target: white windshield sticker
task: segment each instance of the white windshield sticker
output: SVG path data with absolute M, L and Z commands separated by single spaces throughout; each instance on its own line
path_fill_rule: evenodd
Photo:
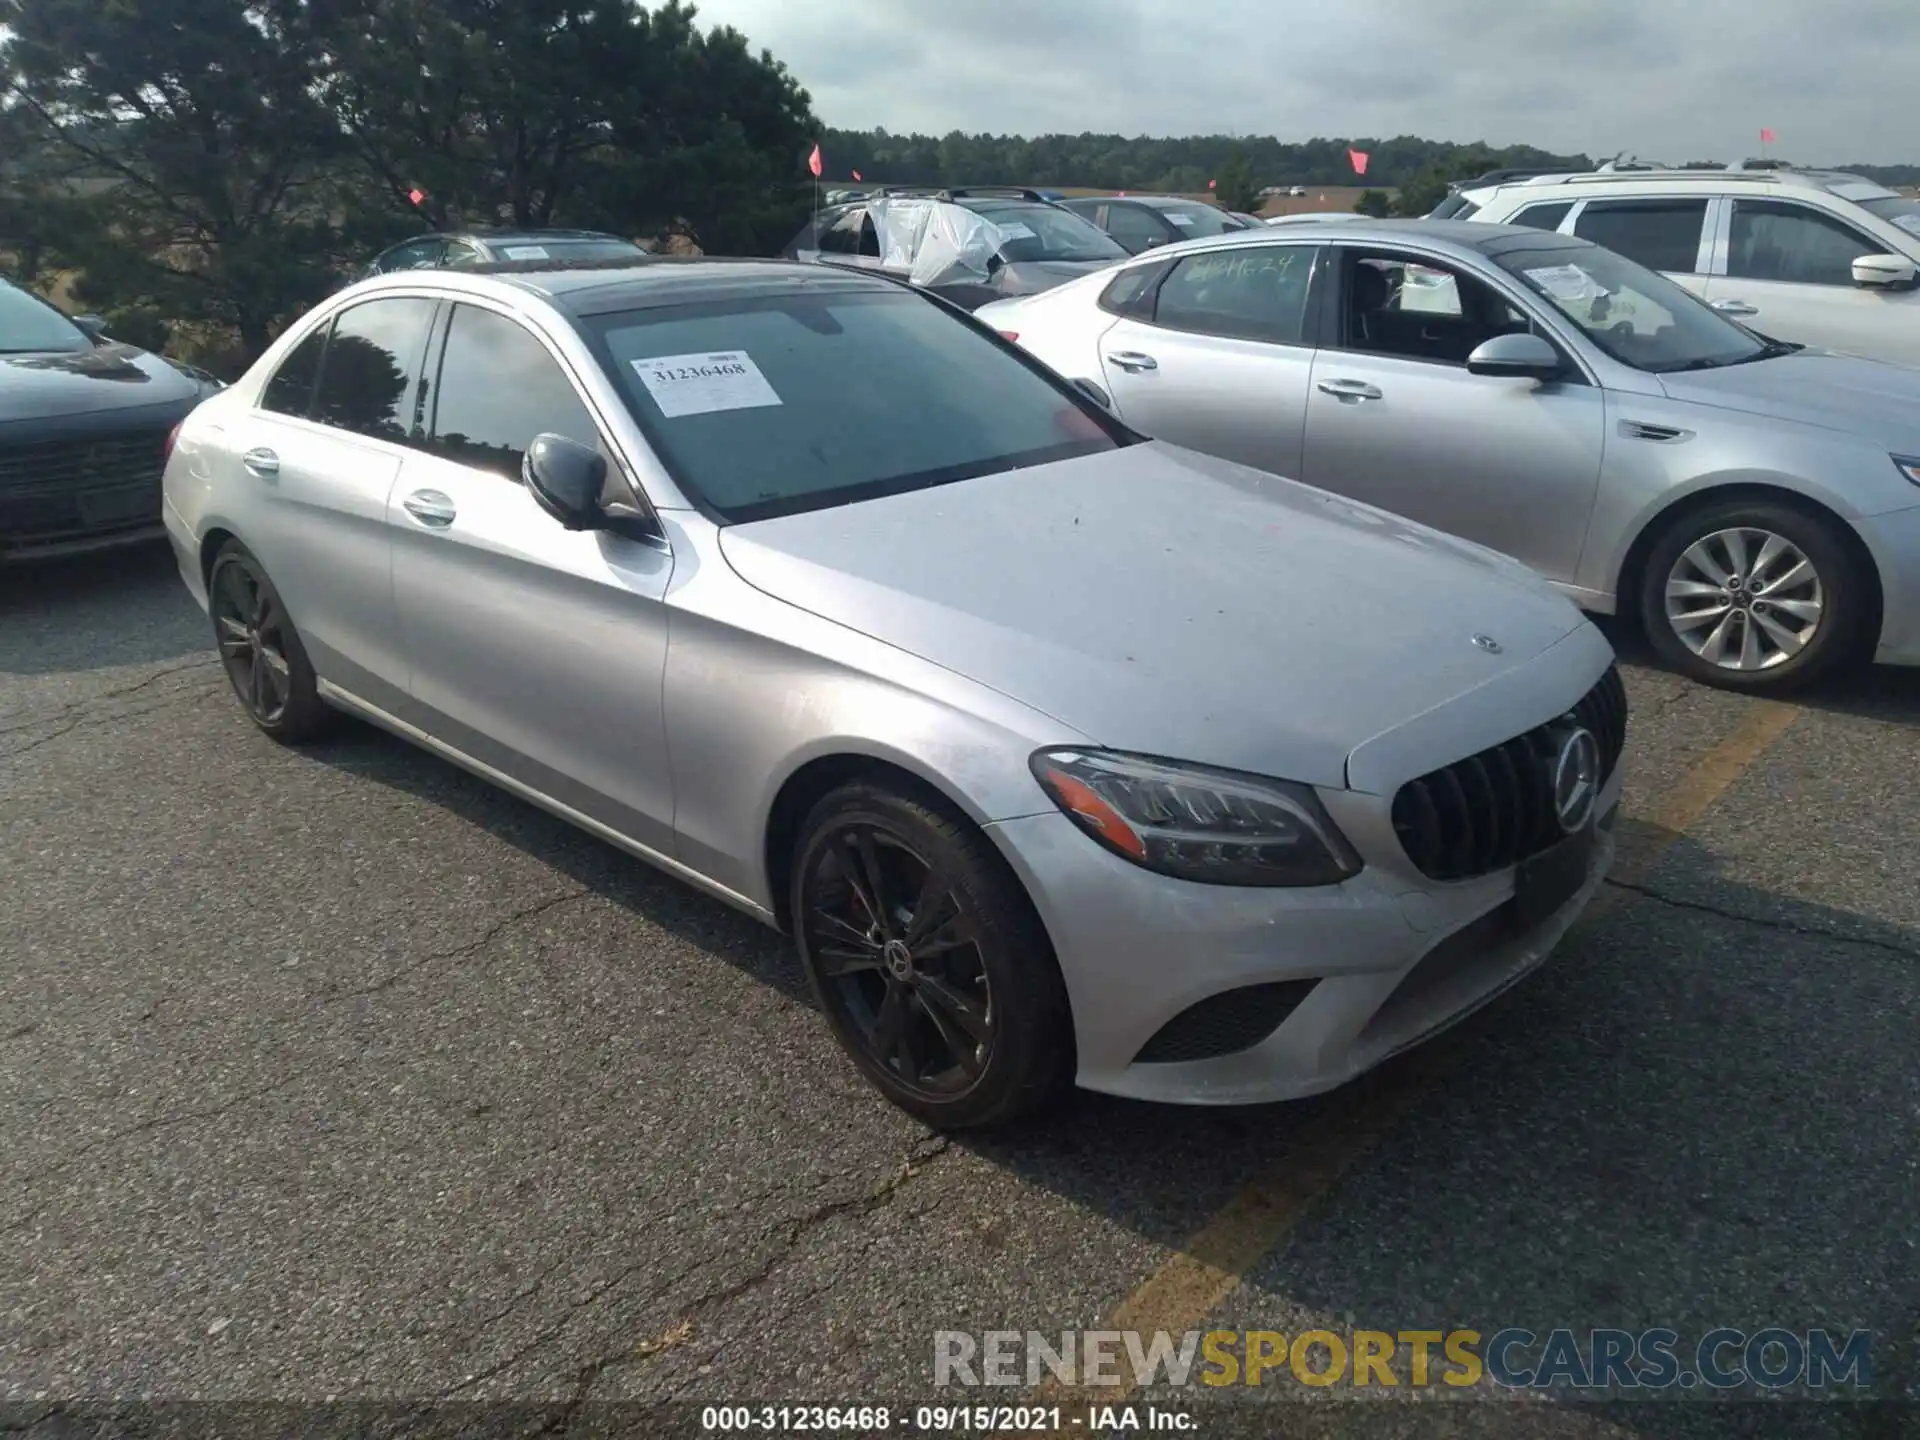
M 1194 224 L 1193 217 L 1175 212 L 1164 212 L 1167 220 L 1177 227 L 1188 228 Z
M 1018 222 L 995 222 L 996 226 L 1004 240 L 1028 239 L 1035 238 L 1035 232 L 1025 224 Z
M 1529 269 L 1524 272 L 1527 277 L 1554 298 L 1574 302 L 1596 299 L 1605 296 L 1608 292 L 1577 264 Z
M 664 417 L 678 418 L 692 415 L 782 405 L 782 401 L 744 350 L 658 357 L 630 362 Z
M 504 246 L 504 254 L 510 260 L 534 260 L 550 258 L 547 249 L 538 245 Z
M 1893 223 L 1909 233 L 1920 235 L 1920 214 L 1904 214 L 1893 217 Z
M 1862 181 L 1837 184 L 1828 187 L 1830 192 L 1841 198 L 1856 201 L 1897 198 L 1897 192 L 1873 182 Z

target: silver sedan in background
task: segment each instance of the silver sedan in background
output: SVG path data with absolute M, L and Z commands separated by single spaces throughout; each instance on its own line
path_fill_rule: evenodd
M 1751 692 L 1792 687 L 1856 655 L 1920 665 L 1920 371 L 1774 343 L 1722 317 L 1675 283 L 1590 242 L 1525 228 L 1433 221 L 1350 220 L 1284 226 L 1175 246 L 1040 297 L 991 304 L 978 315 L 1064 375 L 1102 387 L 1120 418 L 1148 433 L 1362 500 L 1518 557 L 1592 612 L 1635 614 L 1667 662 L 1702 681 Z M 1355 585 L 1384 585 L 1420 605 L 1402 575 L 1354 574 Z
M 989 1125 L 1046 1099 L 1065 1083 L 1189 1103 L 1272 1099 L 1330 1088 L 1482 1004 L 1542 960 L 1599 885 L 1612 853 L 1627 710 L 1609 644 L 1573 607 L 1515 562 L 1369 508 L 1135 434 L 1018 349 L 923 293 L 874 275 L 775 262 L 664 261 L 602 270 L 405 273 L 360 283 L 295 325 L 242 381 L 192 414 L 166 468 L 166 525 L 247 715 L 273 738 L 307 740 L 337 708 L 380 724 L 791 934 L 824 1014 L 857 1065 L 894 1101 L 937 1126 Z

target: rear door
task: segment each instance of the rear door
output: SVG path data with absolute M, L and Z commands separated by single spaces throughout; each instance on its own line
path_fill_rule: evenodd
M 1309 304 L 1320 247 L 1312 244 L 1241 245 L 1179 258 L 1098 340 L 1104 384 L 1119 414 L 1132 426 L 1152 436 L 1286 476 L 1298 476 L 1313 352 Z
M 421 376 L 437 302 L 425 297 L 393 295 L 353 304 L 300 340 L 264 387 L 255 407 L 234 421 L 226 450 L 236 530 L 264 567 L 287 606 L 319 675 L 386 710 L 405 705 L 407 661 L 395 635 L 387 504 L 415 426 Z
M 1920 291 L 1859 287 L 1852 280 L 1852 263 L 1863 256 L 1889 253 L 1889 244 L 1831 211 L 1791 198 L 1735 198 L 1728 200 L 1723 271 L 1708 282 L 1707 296 L 1717 309 L 1771 337 L 1906 364 L 1920 364 Z
M 568 531 L 542 510 L 520 480 L 525 450 L 537 434 L 552 433 L 600 448 L 611 464 L 607 498 L 639 504 L 566 362 L 550 341 L 504 310 L 465 301 L 448 307 L 432 368 L 421 450 L 409 454 L 386 517 L 394 540 L 394 592 L 400 632 L 409 658 L 411 695 L 421 727 L 477 761 L 664 855 L 672 852 L 672 796 L 660 707 L 668 631 L 664 597 L 672 560 L 664 541 L 604 530 Z
M 1706 294 L 1713 241 L 1706 225 L 1709 202 L 1705 196 L 1661 196 L 1615 199 L 1590 199 L 1579 204 L 1563 229 L 1623 255 L 1674 280 L 1696 294 Z

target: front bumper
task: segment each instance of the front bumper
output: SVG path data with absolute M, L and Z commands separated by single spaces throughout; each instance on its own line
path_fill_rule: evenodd
M 1598 803 L 1595 841 L 1585 876 L 1570 899 L 1527 931 L 1512 932 L 1503 915 L 1516 892 L 1513 869 L 1454 884 L 1410 886 L 1402 874 L 1372 865 L 1346 884 L 1325 889 L 1267 890 L 1201 886 L 1148 873 L 1100 848 L 1063 814 L 1026 817 L 993 826 L 1048 926 L 1067 984 L 1074 1016 L 1079 1085 L 1106 1093 L 1174 1103 L 1244 1104 L 1297 1098 L 1334 1088 L 1467 1016 L 1540 964 L 1590 902 L 1612 864 L 1622 767 L 1616 767 Z M 1167 1023 L 1201 1001 L 1246 987 L 1303 979 L 1319 981 L 1272 1033 L 1249 1048 L 1207 1059 L 1154 1064 L 1136 1058 Z
M 1879 515 L 1858 522 L 1863 539 L 1873 555 L 1881 584 L 1883 607 L 1882 624 L 1874 659 L 1879 663 L 1893 665 L 1920 665 L 1920 505 L 1903 510 Z

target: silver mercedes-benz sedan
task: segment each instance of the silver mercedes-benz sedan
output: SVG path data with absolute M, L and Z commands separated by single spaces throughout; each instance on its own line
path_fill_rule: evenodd
M 978 315 L 1066 376 L 1101 386 L 1120 418 L 1147 433 L 1360 499 L 1522 559 L 1587 610 L 1636 616 L 1667 662 L 1702 681 L 1752 692 L 1792 687 L 1854 657 L 1920 665 L 1920 371 L 1769 341 L 1722 316 L 1675 283 L 1589 241 L 1514 226 L 1351 218 L 1185 242 L 1042 296 L 987 305 Z M 1356 577 L 1408 594 L 1401 576 Z
M 1302 1095 L 1336 1085 L 1474 1009 L 1542 960 L 1598 886 L 1611 858 L 1627 713 L 1609 644 L 1571 605 L 1512 560 L 1303 486 L 1138 436 L 1030 357 L 942 302 L 880 277 L 777 262 L 660 261 L 604 269 L 408 272 L 356 284 L 295 325 L 243 380 L 193 413 L 166 469 L 166 524 L 247 715 L 276 740 L 306 741 L 336 709 L 374 721 L 791 934 L 824 1014 L 855 1062 L 891 1099 L 937 1126 L 988 1125 L 1044 1100 L 1065 1083 L 1171 1101 L 1228 1103 Z

